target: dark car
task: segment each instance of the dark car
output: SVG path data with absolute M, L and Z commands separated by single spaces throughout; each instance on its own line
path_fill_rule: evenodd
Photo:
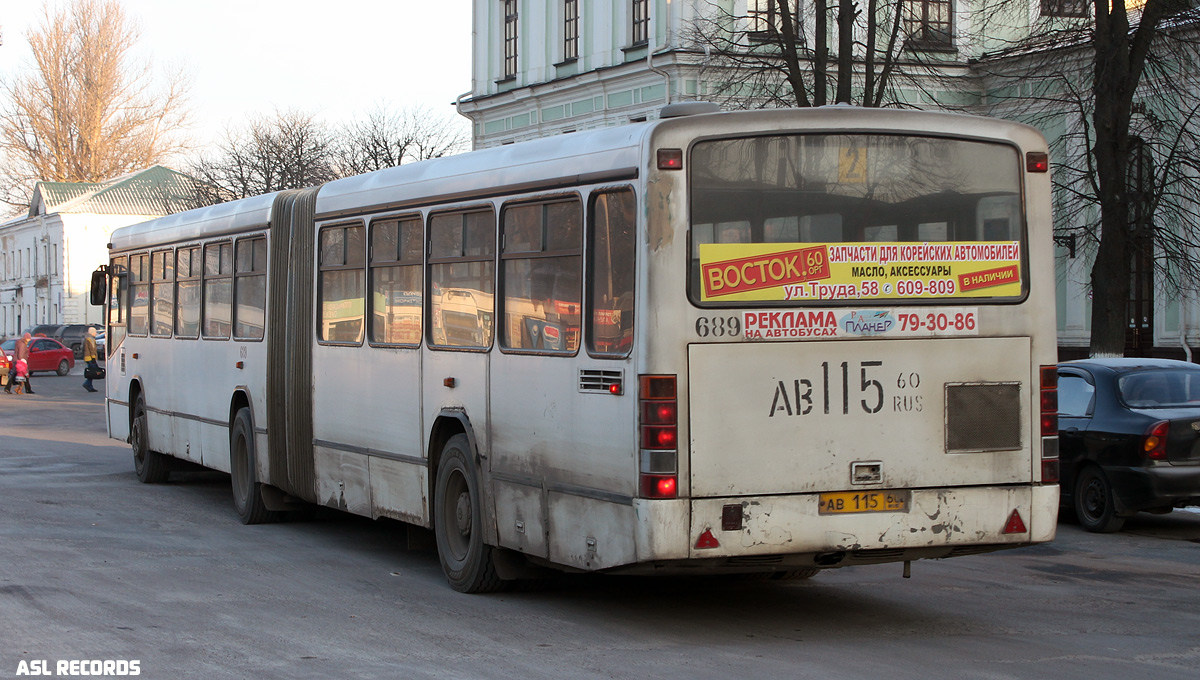
M 72 351 L 57 340 L 41 337 L 35 337 L 30 340 L 29 356 L 27 369 L 29 373 L 54 371 L 61 376 L 66 376 L 74 366 L 75 362 Z M 14 361 L 16 339 L 9 339 L 0 345 L 10 364 Z
M 83 350 L 84 338 L 89 327 L 95 327 L 98 331 L 103 330 L 103 326 L 99 324 L 69 324 L 61 327 L 53 337 L 61 342 L 72 350 L 76 359 L 81 359 L 83 355 Z
M 1075 361 L 1058 364 L 1058 405 L 1062 506 L 1074 509 L 1081 525 L 1093 533 L 1119 531 L 1126 518 L 1140 511 L 1166 513 L 1177 507 L 1200 504 L 1200 365 L 1174 360 L 1119 358 Z
M 62 327 L 61 325 L 55 324 L 42 324 L 31 328 L 29 332 L 35 337 L 55 337 Z

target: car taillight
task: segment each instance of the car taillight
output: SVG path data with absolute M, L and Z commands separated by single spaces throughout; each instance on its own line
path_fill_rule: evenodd
M 1058 439 L 1058 426 L 1057 411 L 1058 407 L 1057 386 L 1057 367 L 1053 365 L 1040 367 L 1039 419 L 1042 438 L 1041 465 L 1041 482 L 1046 483 L 1055 483 L 1059 482 Z
M 676 498 L 678 494 L 678 452 L 678 441 L 676 375 L 640 375 L 639 380 L 639 462 L 640 492 L 642 497 L 661 499 Z
M 1152 460 L 1165 460 L 1167 456 L 1166 445 L 1169 432 L 1169 421 L 1159 421 L 1150 426 L 1146 431 L 1143 438 L 1141 454 L 1144 458 Z

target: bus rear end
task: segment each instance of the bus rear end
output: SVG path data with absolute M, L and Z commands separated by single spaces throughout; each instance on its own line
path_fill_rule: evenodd
M 665 123 L 655 132 L 652 153 L 682 160 L 659 163 L 649 180 L 649 252 L 646 373 L 674 386 L 675 400 L 666 412 L 643 379 L 641 490 L 650 523 L 647 551 L 725 570 L 794 570 L 964 555 L 1047 541 L 1054 537 L 1058 501 L 1053 272 L 1045 141 L 1029 127 L 962 116 L 824 109 L 811 112 L 763 113 L 721 123 L 721 115 Z M 655 419 L 673 408 L 675 432 L 659 441 Z M 654 513 L 654 497 L 672 495 L 687 502 Z M 666 305 L 686 288 L 688 305 Z M 657 209 L 683 201 L 688 211 Z M 681 532 L 667 527 L 686 522 L 686 547 Z

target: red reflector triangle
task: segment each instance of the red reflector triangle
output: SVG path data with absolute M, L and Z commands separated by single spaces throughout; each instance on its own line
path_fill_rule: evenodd
M 719 542 L 712 533 L 711 529 L 706 529 L 699 537 L 695 545 L 695 549 L 704 549 L 719 548 Z
M 1010 516 L 1004 529 L 1004 534 L 1013 534 L 1026 533 L 1027 529 L 1017 510 L 1014 510 Z

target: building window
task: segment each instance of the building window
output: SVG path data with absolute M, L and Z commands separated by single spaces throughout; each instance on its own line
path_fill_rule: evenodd
M 636 204 L 632 190 L 622 189 L 593 194 L 589 212 L 588 237 L 588 287 L 587 298 L 589 302 L 588 349 L 593 354 L 626 356 L 632 346 L 634 321 L 634 292 L 636 237 Z
M 1088 2 L 1085 0 L 1041 0 L 1041 16 L 1048 17 L 1088 17 Z
M 914 48 L 944 48 L 952 46 L 951 0 L 905 0 L 904 28 L 908 46 Z
M 649 33 L 649 0 L 632 0 L 632 44 L 637 45 L 643 44 L 648 41 Z
M 558 201 L 506 207 L 502 215 L 503 241 L 504 245 L 501 257 L 503 266 L 503 323 L 500 335 L 502 347 L 508 349 L 574 353 L 578 349 L 580 338 L 582 284 L 582 242 L 583 230 L 582 205 L 578 198 Z
M 495 218 L 492 210 L 434 215 L 429 222 L 429 261 L 430 341 L 434 346 L 485 349 L 490 346 L 493 332 L 494 291 Z
M 235 253 L 234 314 L 234 338 L 242 340 L 262 340 L 264 336 L 267 286 L 267 243 L 264 237 L 238 239 L 236 243 Z
M 179 338 L 198 338 L 200 328 L 200 283 L 202 264 L 199 246 L 179 248 L 176 252 L 175 336 Z
M 504 79 L 516 78 L 518 68 L 517 58 L 518 36 L 518 17 L 517 0 L 503 0 L 504 30 Z
M 203 313 L 203 334 L 206 339 L 226 339 L 230 337 L 232 327 L 233 247 L 231 242 L 204 245 Z
M 756 34 L 764 36 L 777 34 L 782 30 L 784 18 L 788 18 L 795 32 L 796 30 L 799 0 L 790 0 L 786 17 L 780 12 L 779 0 L 748 0 L 747 7 L 747 15 L 748 31 L 752 34 Z
M 174 307 L 174 274 L 175 256 L 172 250 L 153 252 L 151 256 L 151 308 L 150 331 L 151 335 L 167 337 L 171 335 L 173 327 Z
M 563 0 L 563 61 L 578 59 L 578 0 Z
M 420 345 L 423 277 L 422 267 L 423 245 L 422 223 L 419 217 L 373 222 L 371 229 L 370 261 L 371 311 L 370 341 L 375 344 Z

